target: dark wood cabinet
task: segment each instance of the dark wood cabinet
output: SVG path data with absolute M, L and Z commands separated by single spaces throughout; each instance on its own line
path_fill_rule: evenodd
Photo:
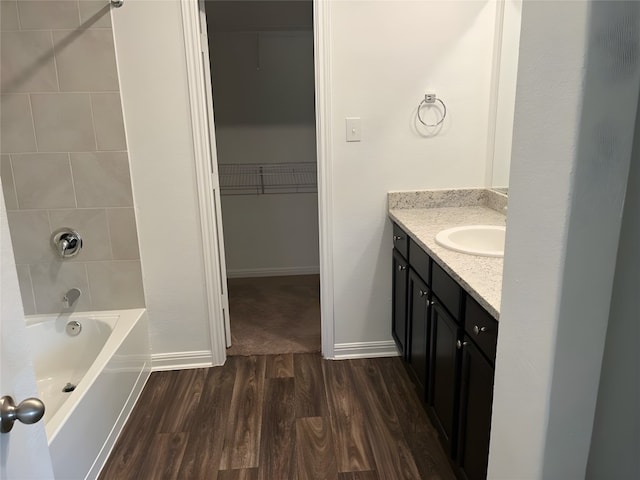
M 489 445 L 495 357 L 498 327 L 497 321 L 479 304 L 439 265 L 411 238 L 398 226 L 394 224 L 393 279 L 392 333 L 409 371 L 439 433 L 446 450 L 457 467 L 459 476 L 468 480 L 486 480 Z
M 439 299 L 439 303 L 447 309 L 456 321 L 459 319 L 461 314 L 460 304 L 463 293 L 461 288 L 454 279 L 449 276 L 441 267 L 434 262 L 432 269 L 432 280 L 431 285 L 435 296 Z
M 407 288 L 409 268 L 407 260 L 401 255 L 397 249 L 394 248 L 392 266 L 393 270 L 392 323 L 392 334 L 394 338 L 402 356 L 406 361 L 407 350 L 406 346 L 407 340 Z
M 494 370 L 493 366 L 479 350 L 469 337 L 465 337 L 461 349 L 462 355 L 460 385 L 460 396 L 457 462 L 464 476 L 469 480 L 486 480 L 490 435 Z
M 422 400 L 427 401 L 428 386 L 427 381 L 430 362 L 429 354 L 430 350 L 430 307 L 431 295 L 426 282 L 411 268 L 409 274 L 409 297 L 408 314 L 409 334 L 407 364 L 414 378 Z
M 449 315 L 440 302 L 436 298 L 432 306 L 431 316 L 432 330 L 431 372 L 432 376 L 431 383 L 431 403 L 432 415 L 448 449 L 449 454 L 454 458 L 456 445 L 454 441 L 454 435 L 456 424 L 457 394 L 457 363 L 458 351 L 456 345 L 458 338 L 458 326 L 454 319 Z
M 393 223 L 393 241 L 394 249 L 397 250 L 404 259 L 409 259 L 409 238 L 407 234 L 397 225 Z
M 484 355 L 493 363 L 495 358 L 496 352 L 498 324 L 496 320 L 475 301 L 471 298 L 467 297 L 465 309 L 465 330 L 467 334 L 473 341 Z

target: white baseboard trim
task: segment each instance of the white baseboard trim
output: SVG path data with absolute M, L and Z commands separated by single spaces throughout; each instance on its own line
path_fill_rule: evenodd
M 387 357 L 399 356 L 399 353 L 393 340 L 387 341 L 363 342 L 334 344 L 334 359 L 364 358 Z
M 188 351 L 186 352 L 177 352 L 156 354 L 152 354 L 152 371 L 157 371 L 176 370 L 213 367 L 213 356 L 211 351 Z
M 227 278 L 241 278 L 260 277 L 279 276 L 304 275 L 319 274 L 319 266 L 303 266 L 301 267 L 264 268 L 252 269 L 227 269 Z

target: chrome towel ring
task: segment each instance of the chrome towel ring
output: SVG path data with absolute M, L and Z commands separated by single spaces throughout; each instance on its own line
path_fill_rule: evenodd
M 446 118 L 447 110 L 445 103 L 440 99 L 436 97 L 436 94 L 432 93 L 426 93 L 424 99 L 420 103 L 417 110 L 417 117 L 420 122 L 425 126 L 430 127 L 435 127 L 441 125 L 445 118 Z M 439 102 L 442 107 L 442 116 L 438 122 L 433 124 L 429 124 L 424 121 L 421 116 L 421 110 L 424 105 L 428 106 L 432 106 L 435 102 Z

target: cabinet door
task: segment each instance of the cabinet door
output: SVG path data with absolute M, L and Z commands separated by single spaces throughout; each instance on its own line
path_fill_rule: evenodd
M 486 358 L 482 355 L 477 347 L 466 337 L 462 349 L 462 364 L 460 402 L 460 423 L 457 462 L 461 469 L 469 480 L 485 480 L 487 472 L 491 418 L 494 369 Z
M 426 284 L 413 269 L 410 269 L 409 276 L 409 304 L 408 308 L 409 330 L 408 355 L 408 363 L 420 390 L 421 399 L 426 401 L 426 396 L 428 392 L 427 385 L 427 381 L 429 361 L 428 357 L 429 349 L 429 309 L 430 295 Z
M 407 339 L 407 295 L 408 273 L 408 263 L 394 248 L 393 253 L 393 272 L 392 276 L 393 280 L 392 317 L 392 334 L 400 351 L 402 357 L 406 360 L 407 351 L 406 347 Z
M 456 417 L 453 413 L 457 411 L 457 392 L 456 388 L 457 382 L 456 376 L 457 368 L 457 351 L 456 344 L 458 336 L 458 328 L 456 322 L 452 319 L 438 300 L 434 299 L 431 312 L 432 334 L 432 365 L 431 404 L 436 423 L 448 446 L 450 455 L 454 458 L 455 452 L 455 446 L 453 436 L 456 427 L 455 422 Z

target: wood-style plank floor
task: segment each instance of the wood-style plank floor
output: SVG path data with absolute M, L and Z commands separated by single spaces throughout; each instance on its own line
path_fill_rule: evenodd
M 411 479 L 446 480 L 455 478 L 451 468 L 400 360 L 395 358 L 330 361 L 321 359 L 320 354 L 287 354 L 261 356 L 229 357 L 223 367 L 153 373 L 100 476 L 102 480 L 150 479 L 265 480 L 376 480 Z

